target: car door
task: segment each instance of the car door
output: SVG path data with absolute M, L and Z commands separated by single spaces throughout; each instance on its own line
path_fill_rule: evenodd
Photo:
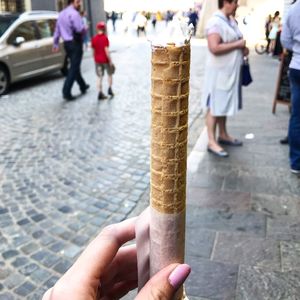
M 30 77 L 38 73 L 41 67 L 42 59 L 40 52 L 40 47 L 39 42 L 37 39 L 37 31 L 35 25 L 33 21 L 25 21 L 16 27 L 16 28 L 7 39 L 8 48 L 8 59 L 10 63 L 11 75 L 14 80 L 18 80 L 24 78 Z M 16 40 L 20 37 L 25 40 L 20 44 L 16 45 Z
M 43 19 L 41 20 L 37 20 L 36 22 L 39 33 L 40 43 L 41 47 L 40 50 L 43 60 L 45 70 L 51 70 L 60 69 L 63 67 L 65 54 L 62 45 L 60 45 L 60 52 L 52 52 L 53 44 L 53 37 L 55 29 L 56 21 L 55 19 Z

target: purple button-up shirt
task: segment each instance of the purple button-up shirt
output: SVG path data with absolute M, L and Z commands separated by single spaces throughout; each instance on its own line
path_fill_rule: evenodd
M 79 13 L 74 7 L 72 4 L 70 5 L 60 12 L 56 25 L 56 27 L 54 35 L 54 46 L 56 49 L 59 45 L 59 40 L 61 36 L 64 41 L 72 41 L 74 37 L 73 36 L 73 32 L 79 33 L 83 33 L 85 30 L 84 25 L 82 21 L 82 19 Z

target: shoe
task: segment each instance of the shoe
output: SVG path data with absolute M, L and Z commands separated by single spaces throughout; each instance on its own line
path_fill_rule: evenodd
M 219 157 L 227 157 L 229 156 L 228 152 L 227 152 L 223 150 L 219 151 L 215 151 L 210 148 L 207 148 L 207 151 Z
M 69 96 L 63 96 L 63 98 L 67 101 L 73 101 L 77 98 L 76 97 L 72 95 L 67 95 Z
M 290 169 L 291 173 L 298 175 L 300 175 L 300 170 L 292 169 Z
M 114 94 L 111 87 L 109 87 L 108 92 L 108 96 L 109 94 L 112 98 L 114 95 Z
M 287 136 L 279 141 L 281 142 L 279 143 L 284 144 L 289 144 L 288 136 Z
M 233 141 L 229 140 L 225 140 L 221 138 L 218 138 L 218 143 L 221 144 L 229 146 L 242 146 L 243 144 L 243 142 L 237 139 L 231 140 Z
M 83 90 L 82 88 L 81 91 L 82 94 L 86 94 L 87 91 L 90 87 L 90 85 L 86 84 Z
M 98 100 L 102 100 L 107 99 L 107 96 L 101 92 L 99 92 L 98 96 Z

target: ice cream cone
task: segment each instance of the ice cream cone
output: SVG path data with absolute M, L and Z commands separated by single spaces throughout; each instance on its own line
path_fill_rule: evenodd
M 190 68 L 190 45 L 178 46 L 170 44 L 164 47 L 160 46 L 152 47 L 152 110 L 151 139 L 151 194 L 150 204 L 151 210 L 150 233 L 150 274 L 152 275 L 170 263 L 184 263 L 185 235 L 186 180 L 187 145 L 188 125 L 189 72 Z M 179 300 L 186 299 L 181 288 L 174 299 Z

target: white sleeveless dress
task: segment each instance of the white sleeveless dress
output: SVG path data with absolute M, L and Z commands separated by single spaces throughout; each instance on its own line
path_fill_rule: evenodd
M 233 116 L 238 110 L 242 108 L 241 81 L 241 66 L 243 62 L 243 57 L 242 50 L 238 49 L 222 55 L 215 55 L 208 51 L 206 61 L 206 67 L 204 81 L 204 87 L 202 95 L 202 106 L 205 110 L 209 108 L 213 116 Z M 206 35 L 214 33 L 218 33 L 221 37 L 223 43 L 227 43 L 235 41 L 242 38 L 242 34 L 239 29 L 235 20 L 229 20 L 221 11 L 217 11 L 208 22 L 206 29 Z

